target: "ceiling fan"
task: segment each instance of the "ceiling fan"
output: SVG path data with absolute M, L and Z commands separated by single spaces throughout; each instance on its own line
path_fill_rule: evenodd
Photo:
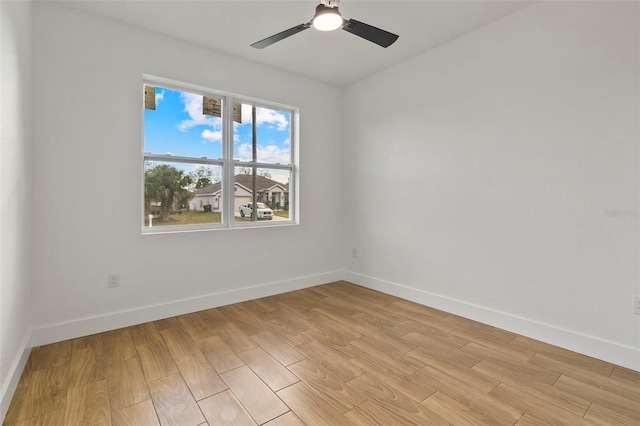
M 301 24 L 251 44 L 252 48 L 262 49 L 284 39 L 307 29 L 313 27 L 321 31 L 331 31 L 341 28 L 346 31 L 363 38 L 385 48 L 391 45 L 397 40 L 399 36 L 381 29 L 353 19 L 345 20 L 341 15 L 338 9 L 339 0 L 321 0 L 321 2 L 316 8 L 315 16 L 309 22 Z

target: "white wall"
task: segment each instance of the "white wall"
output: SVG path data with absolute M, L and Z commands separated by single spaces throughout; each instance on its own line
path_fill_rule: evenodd
M 342 263 L 335 248 L 341 242 L 341 174 L 340 91 L 332 87 L 68 9 L 44 2 L 34 5 L 34 84 L 36 120 L 34 138 L 34 265 L 34 345 L 106 329 L 326 282 L 336 277 Z M 300 179 L 300 226 L 141 236 L 141 80 L 144 73 L 299 107 L 301 116 Z M 120 273 L 121 288 L 107 289 L 107 273 Z M 98 201 L 90 203 L 78 202 L 79 198 Z
M 0 422 L 4 416 L 29 352 L 27 348 L 30 322 L 30 284 L 29 263 L 31 200 L 30 196 L 31 178 L 30 152 L 31 148 L 31 132 L 29 124 L 33 115 L 31 109 L 31 4 L 26 2 L 10 2 L 0 1 Z
M 640 294 L 638 205 L 639 197 L 639 15 L 637 2 L 543 2 L 530 7 L 348 88 L 344 94 L 345 186 L 345 265 L 351 280 L 640 370 L 640 316 L 631 314 L 632 295 Z M 352 257 L 352 247 L 357 249 L 357 258 Z

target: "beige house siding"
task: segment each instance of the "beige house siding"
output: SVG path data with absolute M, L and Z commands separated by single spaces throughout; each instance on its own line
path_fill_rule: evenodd
M 222 211 L 224 207 L 223 206 L 222 194 L 220 190 L 216 191 L 216 192 L 208 194 L 197 194 L 190 200 L 190 206 L 191 210 L 204 211 L 204 205 L 212 205 L 212 211 Z M 236 183 L 235 185 L 234 210 L 237 211 L 239 206 L 251 202 L 251 192 L 246 188 Z
M 259 202 L 272 203 L 280 208 L 284 208 L 286 195 L 288 191 L 287 185 L 272 180 L 264 177 L 258 176 L 257 186 L 258 190 L 257 196 Z M 202 189 L 196 190 L 196 195 L 190 200 L 190 209 L 200 211 L 204 211 L 204 206 L 208 205 L 212 205 L 212 211 L 221 211 L 224 209 L 220 183 L 219 182 Z M 235 176 L 234 195 L 234 211 L 238 212 L 240 206 L 252 202 L 252 184 L 250 176 L 240 175 Z

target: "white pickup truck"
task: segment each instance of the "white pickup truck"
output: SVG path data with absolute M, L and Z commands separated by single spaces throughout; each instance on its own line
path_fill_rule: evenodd
M 262 202 L 257 202 L 257 210 L 256 214 L 258 219 L 264 219 L 271 220 L 273 217 L 273 211 Z M 239 206 L 240 214 L 243 218 L 247 216 L 251 217 L 252 213 L 252 208 L 253 204 L 249 202 L 248 204 Z

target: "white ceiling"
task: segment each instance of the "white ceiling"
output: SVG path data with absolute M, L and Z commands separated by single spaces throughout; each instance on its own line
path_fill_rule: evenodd
M 250 44 L 291 27 L 310 21 L 319 0 L 272 1 L 216 0 L 133 0 L 79 1 L 57 0 L 65 6 L 101 16 L 178 39 L 213 50 L 222 52 L 338 86 L 345 86 L 477 29 L 529 5 L 532 2 L 512 0 L 488 1 L 481 0 L 463 1 L 452 0 L 440 1 L 382 1 L 342 0 L 339 9 L 345 19 L 353 18 L 401 36 L 396 43 L 385 49 L 344 31 L 322 33 L 312 28 L 261 50 L 251 48 Z

